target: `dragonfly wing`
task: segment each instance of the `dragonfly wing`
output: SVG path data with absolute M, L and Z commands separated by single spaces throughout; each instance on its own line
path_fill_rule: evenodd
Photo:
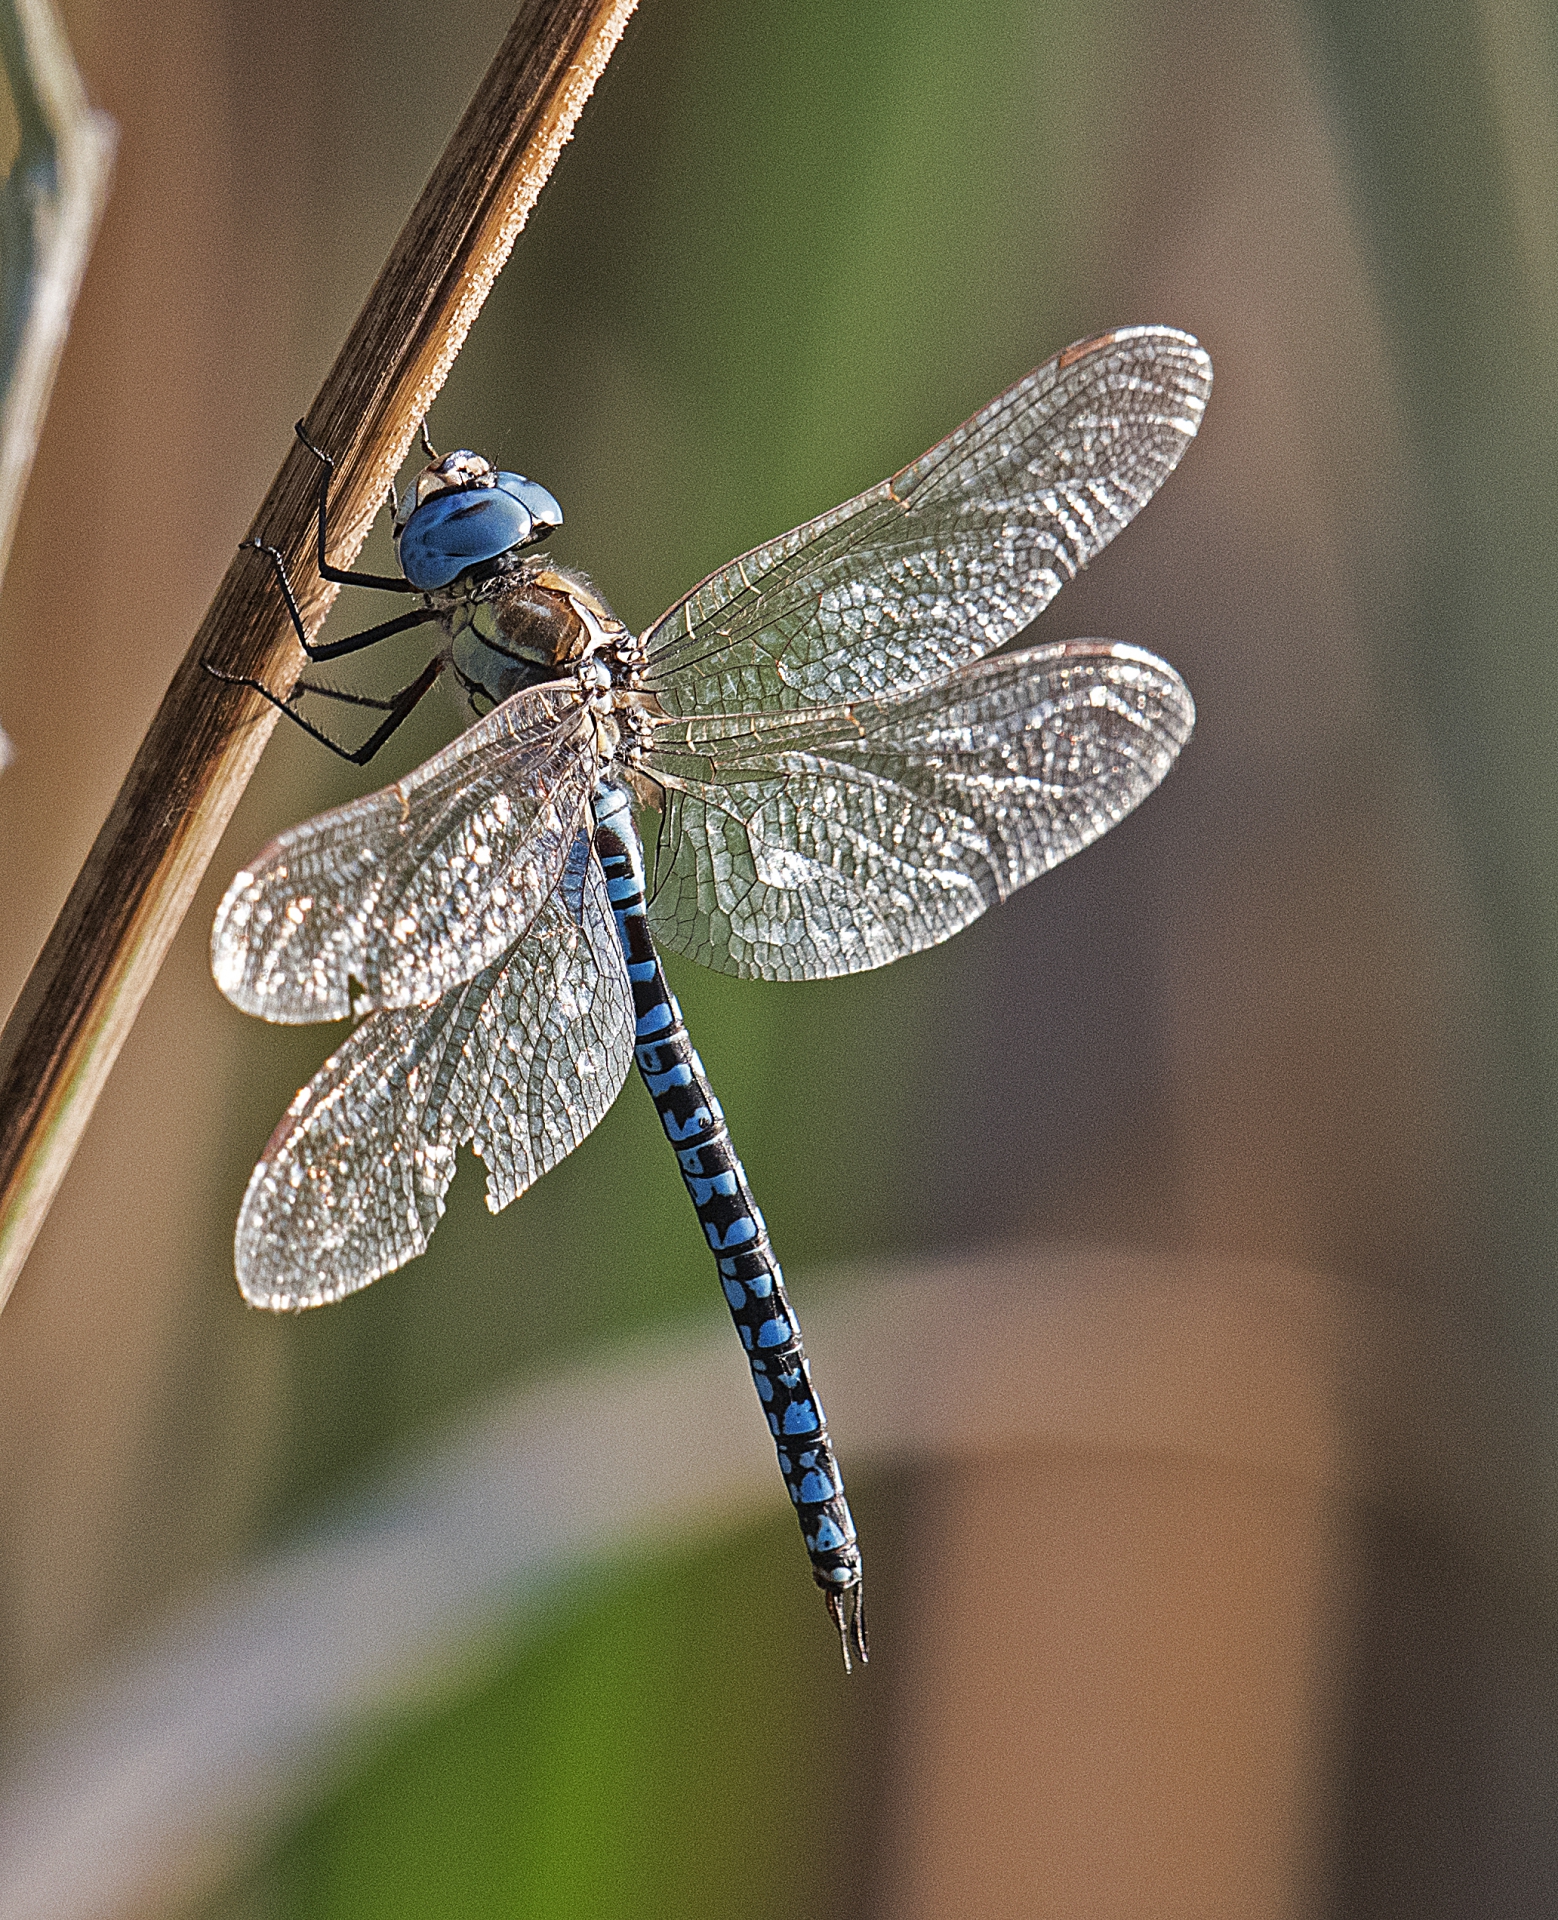
M 1160 782 L 1191 733 L 1195 707 L 1174 669 L 1140 649 L 1104 641 L 1074 641 L 976 661 L 927 690 L 808 713 L 707 718 L 661 724 L 649 766 L 666 790 L 666 807 L 656 851 L 651 923 L 659 941 L 717 970 L 749 977 L 814 979 L 869 969 L 946 939 L 995 903 L 1107 832 Z
M 631 1065 L 635 1024 L 631 991 L 603 873 L 591 851 L 577 919 L 558 895 L 545 909 L 481 1011 L 474 1046 L 467 1051 L 455 1080 L 452 1109 L 472 1115 L 469 1136 L 487 1167 L 487 1204 L 497 1213 L 584 1140 L 613 1104 Z
M 593 725 L 576 691 L 545 685 L 515 695 L 401 782 L 293 828 L 273 841 L 230 885 L 212 928 L 212 967 L 222 991 L 245 1011 L 286 1023 L 335 1019 L 376 1007 L 400 1007 L 431 1000 L 490 965 L 529 925 L 557 883 L 598 774 Z
M 709 576 L 646 632 L 647 683 L 672 715 L 724 715 L 831 705 L 922 685 L 1010 641 L 1129 522 L 1173 469 L 1197 431 L 1211 386 L 1211 362 L 1190 335 L 1164 327 L 1136 327 L 1072 347 L 1019 382 L 895 477 Z
M 632 1000 L 599 866 L 591 859 L 577 918 L 559 894 L 545 904 L 526 935 L 493 965 L 431 1005 L 380 1010 L 365 1019 L 292 1104 L 251 1177 L 238 1222 L 235 1257 L 240 1284 L 251 1304 L 296 1310 L 338 1299 L 422 1253 L 440 1216 L 460 1146 L 471 1141 L 488 1166 L 488 1206 L 497 1212 L 579 1144 L 610 1107 L 631 1063 L 633 1039 Z

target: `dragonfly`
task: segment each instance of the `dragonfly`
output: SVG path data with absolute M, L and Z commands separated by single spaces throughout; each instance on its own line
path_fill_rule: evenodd
M 310 642 L 280 551 L 264 546 L 308 658 L 334 660 L 419 623 L 441 630 L 441 646 L 412 685 L 384 701 L 301 681 L 287 697 L 247 684 L 343 756 L 365 764 L 437 679 L 452 675 L 466 706 L 466 730 L 409 776 L 280 834 L 230 884 L 212 930 L 215 981 L 237 1007 L 274 1022 L 358 1022 L 288 1109 L 251 1175 L 235 1232 L 237 1279 L 255 1306 L 290 1311 L 340 1299 L 426 1250 L 464 1145 L 485 1162 L 487 1206 L 500 1211 L 588 1136 L 636 1066 L 658 1113 L 713 1257 L 846 1665 L 867 1657 L 861 1552 L 841 1473 L 782 1272 L 722 1112 L 660 964 L 661 947 L 746 979 L 812 980 L 872 969 L 944 940 L 1121 821 L 1163 778 L 1192 732 L 1195 707 L 1179 674 L 1140 647 L 1089 638 L 1009 650 L 1011 642 L 1148 501 L 1195 437 L 1211 387 L 1211 362 L 1191 335 L 1161 325 L 1117 329 L 1065 349 L 885 482 L 714 571 L 636 637 L 585 576 L 537 551 L 563 520 L 547 489 L 467 451 L 434 456 L 394 507 L 398 575 L 354 574 L 327 561 L 330 460 L 320 452 L 317 559 L 324 576 L 415 596 L 413 610 L 340 642 Z M 296 709 L 305 689 L 383 712 L 364 746 L 349 751 Z

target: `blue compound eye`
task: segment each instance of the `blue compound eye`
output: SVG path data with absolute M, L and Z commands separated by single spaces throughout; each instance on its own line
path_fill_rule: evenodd
M 540 540 L 563 525 L 562 509 L 554 496 L 540 484 L 516 473 L 499 472 L 496 478 L 497 487 L 521 502 L 528 510 L 534 524 L 533 540 Z
M 406 579 L 420 591 L 431 591 L 448 585 L 469 567 L 494 558 L 534 538 L 532 514 L 525 502 L 506 489 L 493 486 L 449 491 L 435 495 L 415 510 L 397 538 L 397 552 Z

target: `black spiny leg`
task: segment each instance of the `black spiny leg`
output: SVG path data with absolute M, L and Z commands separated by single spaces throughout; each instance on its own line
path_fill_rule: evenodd
M 406 593 L 418 591 L 403 577 L 361 573 L 334 567 L 327 559 L 326 522 L 329 484 L 333 476 L 334 459 L 308 440 L 302 420 L 295 423 L 295 433 L 302 444 L 321 464 L 317 525 L 317 564 L 321 577 L 334 583 L 361 585 L 379 590 Z
M 388 700 L 300 682 L 285 701 L 254 678 L 227 673 L 208 660 L 202 663 L 207 673 L 227 684 L 243 686 L 259 694 L 318 742 L 353 765 L 366 765 L 395 733 L 437 679 L 448 659 L 442 652 L 430 660 L 417 679 Z M 309 639 L 282 553 L 258 537 L 242 543 L 269 558 L 300 646 L 311 663 L 324 663 L 360 652 L 392 636 L 439 619 L 437 612 L 426 605 L 340 640 L 319 645 Z M 291 701 L 303 692 L 385 712 L 385 719 L 359 748 L 343 747 L 297 712 Z M 308 440 L 300 420 L 295 429 L 301 442 L 321 463 L 317 524 L 317 558 L 320 575 L 329 581 L 404 593 L 418 591 L 403 577 L 358 573 L 332 566 L 327 557 L 328 495 L 334 460 Z
M 311 693 L 353 705 L 385 711 L 386 718 L 358 749 L 347 749 L 339 744 L 254 678 L 229 674 L 215 667 L 210 661 L 202 662 L 206 671 L 223 683 L 245 687 L 259 694 L 315 740 L 341 758 L 357 766 L 365 766 L 390 739 L 437 680 L 448 660 L 442 652 L 431 659 L 416 680 L 387 700 L 299 681 L 293 694 Z
M 256 538 L 242 544 L 269 557 L 300 644 L 309 660 L 317 664 L 344 657 L 360 651 L 396 634 L 438 620 L 439 614 L 425 605 L 338 641 L 319 645 L 309 641 L 289 577 L 284 558 L 276 547 Z M 335 581 L 375 585 L 380 584 L 377 576 L 353 576 L 337 570 L 325 576 Z M 405 590 L 411 590 L 408 582 L 398 584 Z

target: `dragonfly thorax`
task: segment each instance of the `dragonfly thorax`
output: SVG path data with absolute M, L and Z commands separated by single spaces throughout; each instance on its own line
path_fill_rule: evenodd
M 426 598 L 439 612 L 450 638 L 453 667 L 474 713 L 480 714 L 525 688 L 578 673 L 586 691 L 600 695 L 635 685 L 639 658 L 637 641 L 583 576 L 530 556 L 516 556 L 512 568 Z

